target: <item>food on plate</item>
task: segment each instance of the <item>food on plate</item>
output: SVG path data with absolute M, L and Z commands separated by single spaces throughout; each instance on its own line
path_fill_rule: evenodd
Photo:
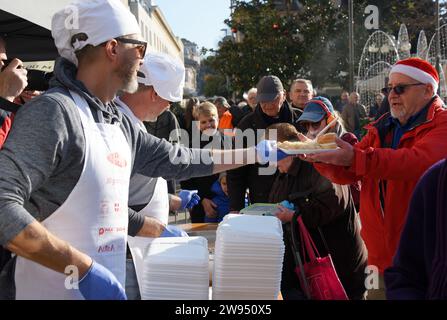
M 278 142 L 278 147 L 284 149 L 290 150 L 309 149 L 319 149 L 319 146 L 314 140 L 306 142 L 294 141 L 290 141 Z
M 334 133 L 327 133 L 317 137 L 317 142 L 318 144 L 322 144 L 335 143 L 335 142 L 337 135 Z
M 337 136 L 335 133 L 327 133 L 317 137 L 317 143 L 324 149 L 336 149 L 337 147 L 337 145 L 335 141 Z
M 325 149 L 336 149 L 337 145 L 335 142 L 336 137 L 337 137 L 335 133 L 328 133 L 317 137 L 317 140 L 310 140 L 305 142 L 297 141 L 290 141 L 278 142 L 278 147 L 282 149 L 291 150 L 302 150 Z

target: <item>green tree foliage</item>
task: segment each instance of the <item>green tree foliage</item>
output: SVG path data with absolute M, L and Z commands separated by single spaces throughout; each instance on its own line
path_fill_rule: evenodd
M 334 7 L 321 5 L 321 1 L 307 1 L 309 6 L 298 12 L 278 12 L 271 1 L 255 0 L 251 1 L 236 1 L 234 13 L 232 17 L 224 22 L 234 31 L 243 35 L 243 41 L 235 41 L 234 36 L 224 38 L 218 50 L 208 60 L 209 65 L 218 73 L 229 75 L 231 89 L 240 92 L 254 86 L 260 77 L 267 74 L 273 74 L 279 76 L 286 83 L 294 78 L 299 74 L 306 75 L 310 72 L 307 63 L 315 54 L 309 48 L 317 48 L 317 41 L 326 47 L 326 36 L 336 24 Z M 327 78 L 321 74 L 320 78 Z
M 230 92 L 236 91 L 240 93 L 255 85 L 260 77 L 269 74 L 278 75 L 286 86 L 296 77 L 303 77 L 311 79 L 315 86 L 322 86 L 328 83 L 335 83 L 346 88 L 348 79 L 348 16 L 346 0 L 301 0 L 302 6 L 298 11 L 284 10 L 279 12 L 271 0 L 251 0 L 247 1 L 234 1 L 234 10 L 232 16 L 224 22 L 232 29 L 232 36 L 224 37 L 217 50 L 211 50 L 211 55 L 205 60 L 210 72 L 215 74 L 213 80 L 223 82 L 220 87 L 228 88 Z M 419 31 L 424 29 L 429 37 L 434 33 L 436 8 L 432 0 L 389 1 L 385 0 L 354 0 L 355 64 L 356 68 L 366 40 L 374 30 L 367 30 L 364 24 L 366 16 L 365 9 L 367 5 L 376 5 L 379 9 L 379 29 L 396 36 L 401 23 L 405 23 L 408 29 L 414 52 Z M 225 80 L 230 77 L 229 83 Z

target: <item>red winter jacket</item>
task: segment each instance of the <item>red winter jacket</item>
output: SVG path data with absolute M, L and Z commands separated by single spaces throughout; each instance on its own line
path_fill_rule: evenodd
M 390 148 L 393 133 L 390 124 L 390 113 L 386 114 L 375 122 L 370 124 L 365 127 L 368 131 L 366 135 L 354 148 L 355 153 L 352 165 L 349 168 L 318 163 L 314 165 L 320 173 L 336 183 L 341 184 L 349 184 L 360 179 L 362 184 L 360 199 L 360 216 L 362 224 L 362 235 L 368 250 L 368 264 L 377 266 L 382 274 L 384 269 L 391 265 L 392 259 L 396 251 L 402 229 L 406 219 L 407 210 L 414 187 L 423 173 L 433 164 L 447 156 L 447 112 L 444 108 L 440 98 L 436 97 L 428 108 L 418 116 L 412 128 L 403 135 L 396 150 Z

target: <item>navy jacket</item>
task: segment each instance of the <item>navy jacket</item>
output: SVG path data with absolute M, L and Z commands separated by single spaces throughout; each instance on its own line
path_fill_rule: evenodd
M 422 176 L 415 189 L 411 200 L 406 222 L 400 240 L 399 246 L 393 261 L 393 265 L 384 271 L 387 299 L 397 300 L 420 299 L 426 299 L 428 291 L 436 242 L 436 213 L 438 178 L 443 166 L 447 165 L 446 160 L 441 160 L 434 165 Z

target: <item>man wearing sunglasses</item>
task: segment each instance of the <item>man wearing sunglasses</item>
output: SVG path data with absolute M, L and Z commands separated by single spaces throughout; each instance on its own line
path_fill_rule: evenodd
M 93 0 L 76 2 L 55 13 L 52 19 L 52 35 L 61 58 L 56 61 L 52 86 L 46 93 L 32 100 L 17 113 L 9 136 L 0 152 L 0 244 L 16 254 L 0 272 L 0 298 L 21 299 L 125 299 L 124 285 L 127 235 L 158 237 L 166 228 L 153 226 L 148 219 L 132 210 L 128 211 L 129 178 L 139 173 L 145 176 L 182 179 L 213 174 L 256 162 L 256 156 L 270 159 L 272 144 L 263 143 L 257 148 L 229 151 L 188 149 L 157 138 L 141 131 L 130 119 L 122 114 L 113 100 L 119 91 L 133 93 L 138 90 L 137 72 L 143 62 L 145 45 L 140 39 L 140 28 L 135 18 L 120 0 Z M 238 164 L 214 163 L 214 158 L 241 159 Z
M 368 133 L 360 142 L 353 146 L 341 140 L 337 140 L 339 149 L 325 153 L 305 156 L 309 161 L 320 162 L 314 165 L 320 172 L 335 183 L 347 184 L 360 179 L 362 184 L 360 202 L 360 212 L 362 224 L 362 234 L 368 250 L 368 264 L 378 267 L 382 283 L 384 270 L 390 266 L 397 247 L 405 220 L 410 198 L 417 182 L 423 173 L 434 163 L 447 156 L 447 112 L 443 107 L 443 102 L 436 94 L 439 83 L 438 73 L 427 61 L 417 58 L 409 58 L 398 62 L 391 69 L 388 84 L 390 111 L 366 127 Z M 370 290 L 369 295 L 384 299 L 384 288 L 381 284 L 380 290 Z

